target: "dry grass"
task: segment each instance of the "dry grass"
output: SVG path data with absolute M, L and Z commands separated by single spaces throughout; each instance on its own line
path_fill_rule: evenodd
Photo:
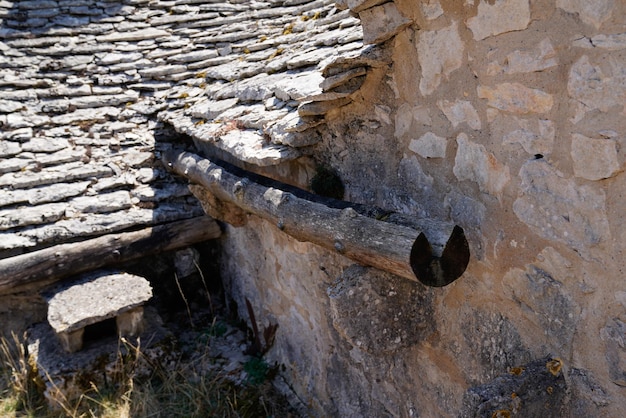
M 181 359 L 166 368 L 147 358 L 139 347 L 123 340 L 127 354 L 118 353 L 115 378 L 104 387 L 97 387 L 92 384 L 77 400 L 61 400 L 58 410 L 50 410 L 43 395 L 44 386 L 29 358 L 24 345 L 25 337 L 13 336 L 12 340 L 0 338 L 0 417 L 35 417 L 39 418 L 64 417 L 98 417 L 105 418 L 148 417 L 251 417 L 294 416 L 284 399 L 276 394 L 267 378 L 249 379 L 246 383 L 237 385 L 210 366 L 216 362 L 208 355 L 208 343 L 199 341 L 191 359 Z M 137 371 L 149 369 L 149 377 L 139 378 Z
M 0 338 L 0 416 L 5 417 L 30 416 L 34 417 L 42 415 L 40 406 L 43 402 L 40 381 L 36 378 L 33 367 L 29 364 L 25 346 L 21 341 L 25 340 L 25 335 L 20 339 L 14 332 L 11 339 Z

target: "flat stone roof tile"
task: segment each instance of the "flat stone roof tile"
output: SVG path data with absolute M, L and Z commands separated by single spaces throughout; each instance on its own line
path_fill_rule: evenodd
M 29 152 L 53 152 L 65 149 L 69 146 L 69 142 L 66 138 L 50 137 L 33 137 L 27 142 L 23 143 L 21 147 L 22 151 Z
M 0 157 L 5 158 L 19 154 L 22 150 L 21 144 L 14 142 L 4 140 L 0 142 Z
M 37 171 L 30 171 L 15 173 L 8 173 L 0 176 L 0 186 L 16 189 L 22 188 L 22 189 L 65 181 L 70 181 L 94 177 L 95 178 L 110 176 L 114 173 L 109 167 L 97 164 L 67 163 L 61 165 L 47 168 Z
M 0 0 L 0 187 L 0 210 L 4 231 L 0 233 L 0 250 L 32 249 L 77 238 L 108 233 L 142 225 L 152 225 L 202 214 L 202 210 L 187 188 L 186 182 L 175 179 L 158 166 L 158 150 L 168 146 L 155 139 L 155 128 L 169 125 L 178 133 L 191 136 L 198 148 L 214 148 L 231 155 L 233 161 L 260 167 L 283 164 L 301 157 L 298 148 L 317 142 L 314 128 L 323 122 L 323 116 L 304 116 L 303 100 L 331 109 L 333 100 L 309 101 L 324 92 L 353 88 L 352 78 L 362 77 L 370 63 L 353 61 L 362 53 L 362 33 L 358 19 L 334 7 L 333 0 L 222 1 L 180 0 L 71 1 L 57 0 L 11 2 Z M 21 10 L 29 17 L 20 23 L 14 17 Z M 322 88 L 323 76 L 335 77 Z M 26 210 L 26 216 L 20 219 L 17 213 Z
M 101 193 L 91 196 L 82 196 L 71 199 L 67 204 L 68 210 L 83 213 L 105 213 L 123 210 L 132 207 L 130 191 L 120 190 L 107 193 Z
M 25 158 L 4 158 L 0 160 L 0 174 L 10 172 L 20 171 L 26 168 L 30 163 L 31 165 L 32 160 Z M 4 204 L 1 199 L 2 199 L 2 195 L 0 190 L 0 205 Z
M 0 230 L 5 230 L 30 225 L 50 223 L 60 219 L 64 216 L 66 207 L 65 203 L 51 203 L 32 207 L 21 207 L 16 210 L 10 209 L 0 210 Z
M 84 193 L 91 184 L 91 181 L 80 181 L 82 182 L 64 183 L 59 183 L 48 186 L 44 186 L 36 188 L 32 188 L 25 190 L 17 190 L 9 193 L 19 194 L 23 195 L 19 202 L 27 202 L 32 205 L 36 205 L 44 203 L 62 201 L 70 197 L 73 197 Z
M 96 39 L 99 42 L 126 42 L 143 40 L 150 39 L 155 39 L 161 37 L 167 37 L 170 33 L 162 29 L 150 28 L 146 28 L 140 30 L 129 32 L 120 32 L 97 36 Z
M 88 160 L 88 150 L 83 147 L 77 147 L 73 149 L 71 148 L 63 149 L 55 153 L 37 154 L 33 155 L 30 164 L 32 164 L 34 169 L 50 166 L 56 166 L 61 164 L 80 161 L 84 162 Z M 23 153 L 22 156 L 26 156 Z

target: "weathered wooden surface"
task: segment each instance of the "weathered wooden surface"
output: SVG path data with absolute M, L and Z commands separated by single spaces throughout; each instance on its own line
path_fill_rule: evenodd
M 244 210 L 274 223 L 279 229 L 301 241 L 307 241 L 338 252 L 345 256 L 362 264 L 374 267 L 413 280 L 419 279 L 422 283 L 433 286 L 443 286 L 458 278 L 463 272 L 469 260 L 469 251 L 461 228 L 455 226 L 452 242 L 460 242 L 465 245 L 454 245 L 445 258 L 434 255 L 425 235 L 413 228 L 379 220 L 362 214 L 344 202 L 338 201 L 330 205 L 301 197 L 307 193 L 299 190 L 298 195 L 257 182 L 254 175 L 246 176 L 238 175 L 211 161 L 191 153 L 171 151 L 163 154 L 166 165 L 175 171 L 207 189 L 214 197 L 210 203 L 211 215 L 227 221 L 230 215 L 226 213 L 219 214 L 219 205 L 215 205 L 215 200 L 226 202 L 225 209 L 235 205 Z M 421 268 L 412 268 L 412 249 L 419 236 L 417 248 L 423 247 L 425 251 L 422 257 L 413 256 L 413 264 L 418 264 Z M 447 268 L 447 260 L 462 264 Z M 451 253 L 457 253 L 460 248 L 461 254 L 453 257 Z
M 60 245 L 0 260 L 0 294 L 7 293 L 16 287 L 40 281 L 52 282 L 61 278 L 109 265 L 134 259 L 154 253 L 180 248 L 199 242 L 219 237 L 221 232 L 218 224 L 211 217 L 204 216 L 125 233 L 111 234 L 80 242 Z

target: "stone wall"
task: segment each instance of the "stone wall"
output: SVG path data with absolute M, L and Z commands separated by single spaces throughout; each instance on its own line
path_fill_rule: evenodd
M 252 217 L 245 228 L 228 228 L 223 244 L 225 281 L 245 318 L 244 296 L 252 301 L 259 320 L 279 324 L 276 342 L 268 356 L 286 366 L 283 374 L 310 409 L 324 416 L 490 416 L 499 412 L 527 416 L 576 416 L 619 417 L 626 406 L 626 291 L 624 285 L 624 176 L 626 73 L 625 3 L 618 1 L 544 0 L 384 1 L 342 0 L 339 8 L 349 8 L 361 18 L 365 41 L 389 56 L 389 65 L 368 69 L 367 78 L 350 103 L 327 113 L 319 142 L 312 153 L 318 161 L 336 170 L 346 186 L 345 199 L 415 216 L 452 221 L 465 228 L 473 258 L 463 277 L 445 288 L 433 289 L 374 270 L 355 266 L 342 256 L 293 240 L 268 223 Z M 550 357 L 559 358 L 558 367 L 546 369 L 565 382 L 546 386 L 545 391 L 502 394 L 506 399 L 472 410 L 467 401 L 486 387 L 498 387 L 501 377 L 525 373 L 525 365 Z
M 419 417 L 458 416 L 621 416 L 626 406 L 626 291 L 623 287 L 623 183 L 626 81 L 625 4 L 618 0 L 429 0 L 341 0 L 335 9 L 329 0 L 138 1 L 0 1 L 1 132 L 2 214 L 0 247 L 7 256 L 67 240 L 190 216 L 201 210 L 182 185 L 167 186 L 165 173 L 153 166 L 162 121 L 192 138 L 203 151 L 245 168 L 307 189 L 316 164 L 334 170 L 345 184 L 344 199 L 419 218 L 455 223 L 463 227 L 470 243 L 471 263 L 461 279 L 437 290 L 363 266 L 312 244 L 295 241 L 272 224 L 250 216 L 246 227 L 227 227 L 222 243 L 222 275 L 242 317 L 246 319 L 245 297 L 252 302 L 258 321 L 280 325 L 268 359 L 284 365 L 281 375 L 315 416 L 376 416 Z M 0 327 L 18 330 L 45 317 L 45 304 L 36 296 L 25 294 L 0 300 Z M 148 263 L 163 274 L 168 269 L 158 263 Z M 372 47 L 362 50 L 361 39 Z

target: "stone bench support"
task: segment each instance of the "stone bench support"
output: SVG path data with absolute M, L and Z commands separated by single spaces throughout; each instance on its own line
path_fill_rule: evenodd
M 137 336 L 143 332 L 143 308 L 144 307 L 140 306 L 119 314 L 116 318 L 116 325 L 119 336 Z
M 152 297 L 152 290 L 148 281 L 141 277 L 125 273 L 98 272 L 88 276 L 76 282 L 72 282 L 54 290 L 45 296 L 48 302 L 48 321 L 58 336 L 65 351 L 72 353 L 82 349 L 84 330 L 86 326 L 100 322 L 110 318 L 115 318 L 118 336 L 135 336 L 143 332 L 143 304 Z
M 65 331 L 57 333 L 57 337 L 58 336 L 65 351 L 70 353 L 78 351 L 82 348 L 84 331 L 84 327 L 79 329 L 74 331 Z

